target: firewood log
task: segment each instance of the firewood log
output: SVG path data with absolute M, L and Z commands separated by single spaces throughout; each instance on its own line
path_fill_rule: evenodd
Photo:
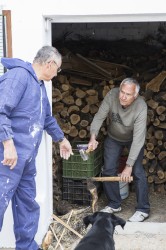
M 162 146 L 163 143 L 162 140 L 158 140 L 157 143 L 159 146 Z
M 166 100 L 166 93 L 164 92 L 159 92 L 158 94 L 154 95 L 153 99 L 158 102 L 161 102 L 162 104 L 162 101 Z
M 160 125 L 160 120 L 156 117 L 153 123 L 154 127 L 155 125 L 156 127 Z
M 148 151 L 152 151 L 154 148 L 154 144 L 150 142 L 149 141 L 146 145 L 146 147 Z
M 154 173 L 156 169 L 157 165 L 157 159 L 156 158 L 154 159 L 149 163 L 149 167 L 148 172 L 150 173 Z
M 154 183 L 157 184 L 161 184 L 166 182 L 166 179 L 165 178 L 161 179 L 157 176 L 155 176 L 154 179 Z
M 106 95 L 110 90 L 109 86 L 104 86 L 104 88 L 102 92 L 103 97 L 103 99 Z
M 81 139 L 86 138 L 87 134 L 87 130 L 83 129 L 82 128 L 79 132 L 79 136 Z
M 154 133 L 155 138 L 159 140 L 162 140 L 164 137 L 164 132 L 161 130 L 156 130 Z
M 99 93 L 94 89 L 89 89 L 85 91 L 87 92 L 86 93 L 90 96 L 95 96 Z
M 166 149 L 166 142 L 163 143 L 163 148 Z
M 95 104 L 99 102 L 98 96 L 96 95 L 94 96 L 90 96 L 86 97 L 86 102 L 90 105 Z
M 83 120 L 80 121 L 80 126 L 83 127 L 87 127 L 89 123 L 89 121 L 83 119 Z
M 154 118 L 155 115 L 154 110 L 150 109 L 148 109 L 147 114 L 150 119 Z
M 72 137 L 76 137 L 78 135 L 78 131 L 75 126 L 71 126 L 70 133 L 68 134 Z
M 69 95 L 69 96 L 64 97 L 62 101 L 67 105 L 71 105 L 74 104 L 75 101 L 74 100 L 73 96 Z
M 158 146 L 154 148 L 153 152 L 156 156 L 157 155 L 160 153 L 160 148 Z
M 159 182 L 156 181 L 156 184 L 158 184 L 158 185 L 156 185 L 154 186 L 154 190 L 155 192 L 160 193 L 165 195 L 166 191 L 165 191 L 165 186 L 164 185 L 165 185 L 165 183 L 159 184 Z M 160 181 L 160 182 L 162 182 Z
M 158 106 L 156 109 L 157 114 L 160 115 L 166 110 L 166 107 L 164 106 Z
M 146 89 L 150 89 L 154 92 L 159 92 L 161 84 L 162 84 L 166 77 L 166 71 L 163 71 L 160 73 L 154 78 L 146 85 Z
M 69 91 L 70 87 L 70 85 L 68 84 L 63 84 L 62 83 L 61 88 L 64 92 Z
M 96 114 L 98 110 L 98 107 L 95 105 L 90 105 L 90 113 L 92 114 Z
M 147 158 L 152 160 L 153 158 L 154 160 L 155 156 L 153 153 L 154 152 L 148 151 L 146 155 Z
M 144 166 L 145 169 L 149 161 L 149 159 L 144 156 L 142 163 Z
M 66 84 L 67 80 L 67 77 L 65 75 L 59 74 L 58 75 L 57 77 L 58 81 L 62 84 L 60 85 L 65 84 Z
M 76 55 L 79 57 L 82 61 L 83 59 L 83 62 L 95 71 L 100 74 L 106 77 L 111 78 L 111 72 L 109 72 L 106 70 L 100 67 L 100 66 L 86 58 L 79 54 Z
M 81 106 L 83 105 L 83 102 L 81 98 L 77 98 L 75 101 L 75 104 L 80 107 Z
M 166 129 L 166 122 L 160 122 L 160 125 L 159 123 L 158 128 Z
M 61 128 L 65 134 L 69 134 L 71 131 L 71 124 L 69 122 L 65 123 L 62 123 L 61 121 L 60 126 Z
M 72 95 L 72 92 L 69 90 L 65 91 L 63 91 L 62 94 L 62 99 L 67 98 L 67 97 Z M 68 104 L 68 103 L 67 102 L 67 104 Z M 69 104 L 70 104 L 70 103 L 69 102 Z
M 145 157 L 147 153 L 147 149 L 145 148 L 144 148 L 144 155 Z M 147 143 L 147 142 L 146 141 L 146 143 Z
M 54 88 L 52 92 L 52 102 L 55 103 L 53 102 L 57 102 L 61 100 L 62 100 L 62 95 L 59 89 L 55 88 Z
M 156 140 L 155 136 L 151 136 L 148 140 L 148 143 L 152 143 L 155 147 L 157 144 L 157 138 Z
M 53 104 L 53 113 L 55 114 L 61 112 L 64 108 L 64 104 L 60 102 L 55 102 L 57 103 Z
M 84 106 L 81 110 L 82 113 L 89 113 L 90 109 L 90 108 L 89 104 L 88 104 Z
M 60 114 L 63 118 L 67 118 L 68 115 L 69 117 L 68 111 L 65 109 L 63 109 L 60 113 Z M 67 108 L 67 107 L 66 106 L 66 108 Z
M 157 175 L 159 179 L 164 179 L 165 178 L 165 174 L 163 170 L 160 166 L 157 166 Z
M 159 120 L 161 121 L 165 121 L 166 119 L 166 114 L 163 113 L 159 115 Z
M 153 94 L 153 91 L 151 89 L 147 89 L 144 94 L 143 96 L 144 96 L 145 101 L 149 100 L 149 98 L 150 100 Z
M 153 183 L 154 181 L 155 176 L 153 175 L 149 175 L 147 178 L 148 183 Z
M 146 138 L 149 139 L 153 136 L 155 129 L 153 126 L 150 126 L 147 131 Z
M 76 97 L 80 98 L 84 98 L 86 96 L 86 92 L 80 89 L 77 89 L 75 93 Z
M 166 160 L 164 159 L 163 158 L 160 162 L 160 165 L 165 172 L 166 170 Z
M 80 120 L 80 116 L 76 114 L 72 114 L 70 117 L 71 124 L 76 125 Z
M 147 104 L 150 108 L 155 109 L 158 107 L 159 103 L 155 101 L 152 99 L 151 99 L 147 101 Z
M 74 112 L 78 112 L 80 110 L 78 106 L 74 105 L 71 105 L 68 109 L 68 113 L 70 114 Z
M 161 151 L 158 156 L 158 159 L 161 160 L 165 158 L 166 156 L 166 151 Z

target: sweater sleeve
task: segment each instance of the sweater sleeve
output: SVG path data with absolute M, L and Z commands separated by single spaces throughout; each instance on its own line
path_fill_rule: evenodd
M 136 161 L 142 147 L 143 147 L 145 140 L 146 132 L 147 114 L 147 108 L 146 103 L 142 108 L 142 109 L 136 119 L 134 123 L 133 138 L 133 139 L 130 150 L 128 158 L 126 163 L 130 165 L 131 166 L 133 166 L 135 162 Z
M 90 135 L 95 134 L 97 138 L 97 136 L 98 135 L 101 125 L 102 127 L 102 124 L 107 117 L 109 112 L 110 112 L 110 108 L 111 96 L 111 91 L 109 91 L 102 102 L 100 107 L 98 111 L 95 115 L 91 124 L 90 131 Z
M 1 92 L 0 101 L 0 142 L 10 139 L 14 137 L 11 125 L 11 121 L 10 119 L 12 111 L 17 105 L 19 102 L 25 90 L 25 86 L 17 79 L 6 78 L 5 80 L 4 78 L 0 85 L 0 94 Z

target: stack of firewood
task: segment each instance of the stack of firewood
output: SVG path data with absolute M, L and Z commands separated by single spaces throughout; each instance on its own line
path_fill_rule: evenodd
M 96 112 L 97 112 L 102 100 L 109 90 L 115 86 L 112 81 L 107 82 L 102 80 L 100 84 L 94 84 L 93 87 L 84 86 L 84 81 L 82 81 L 82 86 L 74 86 L 73 88 L 72 80 L 67 80 L 66 76 L 60 76 L 56 79 L 57 83 L 55 83 L 56 88 L 53 88 L 53 113 L 55 116 L 62 129 L 67 136 L 70 141 L 74 139 L 79 141 L 82 140 L 89 140 L 89 133 L 90 125 Z M 101 129 L 104 136 L 106 133 L 106 129 L 104 123 Z M 59 86 L 57 89 L 57 85 Z
M 145 147 L 144 158 L 143 163 L 145 167 L 147 175 L 148 183 L 153 183 L 155 191 L 164 192 L 165 194 L 166 188 L 166 95 L 165 88 L 163 83 L 166 77 L 166 71 L 163 71 L 148 83 L 146 87 L 146 91 L 144 95 L 146 102 L 148 106 L 148 115 L 147 126 L 148 126 L 146 138 Z
M 85 58 L 80 55 L 74 56 L 71 54 L 65 58 L 63 71 L 57 78 L 53 80 L 53 86 L 52 101 L 53 113 L 66 136 L 72 143 L 75 140 L 79 141 L 83 140 L 88 141 L 90 136 L 89 131 L 92 120 L 107 92 L 114 87 L 117 87 L 124 78 L 129 76 L 128 75 L 125 70 L 132 72 L 131 76 L 136 77 L 135 71 L 128 67 L 123 65 L 110 63 L 102 61 Z M 166 135 L 166 124 L 165 120 L 166 114 L 166 101 L 165 84 L 166 72 L 164 71 L 148 83 L 144 83 L 147 89 L 140 93 L 143 94 L 148 107 L 147 132 L 143 164 L 146 171 L 148 181 L 155 191 L 165 192 L 166 188 L 166 143 L 165 139 Z M 100 137 L 103 138 L 107 134 L 106 121 L 105 121 L 100 130 Z

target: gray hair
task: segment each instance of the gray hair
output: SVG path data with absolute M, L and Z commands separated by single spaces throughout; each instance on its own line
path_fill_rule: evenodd
M 138 81 L 132 78 L 126 78 L 121 82 L 120 87 L 121 89 L 121 86 L 126 84 L 131 85 L 135 85 L 136 87 L 135 96 L 137 96 L 137 93 L 138 95 L 140 89 L 140 85 L 139 85 Z
M 52 60 L 55 60 L 53 61 L 58 62 L 62 60 L 62 56 L 61 55 L 55 47 L 49 46 L 43 46 L 37 53 L 33 61 L 33 63 L 38 63 L 40 64 L 48 62 Z

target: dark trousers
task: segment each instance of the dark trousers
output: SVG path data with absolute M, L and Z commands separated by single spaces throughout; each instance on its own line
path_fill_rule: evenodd
M 136 197 L 137 201 L 136 210 L 141 211 L 147 213 L 149 213 L 150 209 L 150 206 L 148 196 L 148 189 L 147 180 L 144 169 L 142 165 L 143 156 L 144 152 L 144 147 L 143 147 L 140 152 L 136 161 L 133 167 L 132 174 L 134 179 L 134 183 L 136 192 Z M 104 145 L 104 161 L 103 176 L 117 176 L 118 174 L 119 161 L 123 148 L 126 147 L 130 149 L 131 145 L 131 142 L 120 142 L 113 139 L 109 137 L 108 136 L 105 140 Z M 120 207 L 121 203 L 121 199 L 119 187 L 119 183 L 117 182 L 103 182 L 103 185 L 105 193 L 109 202 L 108 205 L 109 206 L 113 208 L 117 208 Z

